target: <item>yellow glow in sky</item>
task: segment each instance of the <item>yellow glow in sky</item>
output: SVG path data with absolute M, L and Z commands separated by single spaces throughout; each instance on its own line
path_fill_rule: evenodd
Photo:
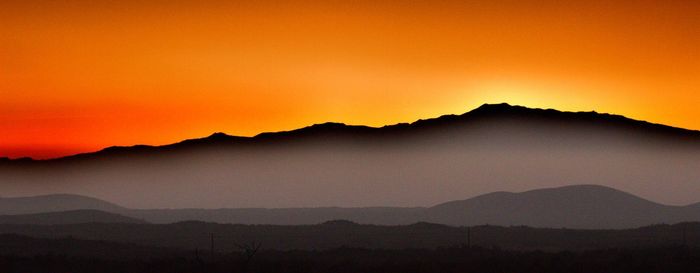
M 0 156 L 30 156 L 42 158 L 96 150 L 111 145 L 164 144 L 221 131 L 237 135 L 253 135 L 260 132 L 292 129 L 319 122 L 332 121 L 376 126 L 465 112 L 484 103 L 505 102 L 533 107 L 608 112 L 680 127 L 700 130 L 700 1 L 352 1 L 257 1 L 248 4 L 231 1 L 126 1 L 1 1 L 0 10 Z

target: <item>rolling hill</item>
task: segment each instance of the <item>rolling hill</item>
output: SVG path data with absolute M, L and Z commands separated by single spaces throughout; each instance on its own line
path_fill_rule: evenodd
M 664 223 L 677 223 L 687 221 L 700 221 L 700 210 L 695 206 L 670 206 L 657 203 L 611 188 L 594 185 L 577 185 L 565 187 L 533 190 L 520 193 L 498 192 L 487 194 L 464 200 L 445 203 L 426 209 L 424 221 L 453 225 L 486 224 L 505 226 L 519 225 L 545 227 L 590 228 L 625 228 Z
M 425 222 L 457 226 L 487 225 L 579 228 L 589 229 L 630 228 L 662 223 L 671 224 L 690 221 L 700 221 L 700 209 L 697 205 L 681 206 L 670 206 L 657 203 L 611 188 L 594 185 L 577 185 L 571 186 L 533 190 L 520 193 L 500 192 L 491 193 L 464 200 L 449 202 L 430 207 L 401 208 L 397 207 L 343 208 L 297 208 L 275 209 L 218 209 L 214 210 L 196 209 L 170 210 L 133 210 L 127 213 L 135 217 L 146 219 L 155 223 L 169 223 L 187 220 L 195 220 L 225 223 L 294 225 L 314 224 L 336 219 L 343 219 L 366 224 L 391 225 L 402 225 Z
M 148 222 L 165 224 L 186 221 L 198 221 L 239 224 L 305 225 L 316 224 L 338 219 L 342 219 L 363 224 L 388 225 L 406 225 L 421 222 L 427 222 L 455 226 L 493 225 L 506 226 L 558 227 L 588 229 L 611 229 L 632 228 L 654 224 L 670 224 L 693 221 L 700 221 L 700 207 L 696 204 L 685 206 L 675 206 L 659 204 L 612 188 L 594 185 L 575 185 L 562 187 L 540 189 L 517 193 L 509 192 L 497 192 L 481 195 L 468 199 L 448 202 L 430 207 L 370 207 L 352 208 L 330 207 L 308 208 L 279 208 L 275 209 L 253 208 L 189 209 L 128 209 L 114 205 L 107 208 L 110 213 L 91 210 L 60 212 L 28 215 L 0 216 L 0 223 L 47 223 L 60 224 L 98 222 L 137 222 L 143 219 Z M 57 207 L 61 204 L 34 197 L 48 209 Z M 7 214 L 4 207 L 0 207 L 0 214 Z M 65 201 L 47 196 L 47 200 Z M 92 198 L 73 196 L 78 199 L 83 200 Z M 18 204 L 8 206 L 16 211 Z
M 98 199 L 90 197 L 73 194 L 52 194 L 46 195 L 23 197 L 0 197 L 0 215 L 29 214 L 64 211 L 77 210 L 98 210 L 110 212 L 115 212 L 124 210 L 124 208 L 114 204 Z
M 86 223 L 146 223 L 145 221 L 112 213 L 96 210 L 70 210 L 72 211 L 51 212 L 30 214 L 12 215 L 0 215 L 0 224 L 25 225 L 62 225 Z

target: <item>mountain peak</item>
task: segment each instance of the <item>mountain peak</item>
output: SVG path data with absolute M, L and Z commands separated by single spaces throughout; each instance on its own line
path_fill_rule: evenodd
M 482 110 L 499 109 L 503 109 L 516 107 L 518 107 L 514 105 L 510 105 L 509 103 L 501 102 L 503 103 L 486 103 L 473 110 Z
M 339 132 L 350 129 L 350 130 L 355 129 L 362 127 L 366 127 L 367 126 L 362 126 L 348 125 L 344 123 L 336 122 L 326 122 L 322 123 L 319 123 L 306 127 L 296 130 L 292 130 L 292 132 L 297 131 L 313 133 L 320 132 Z
M 593 184 L 579 184 L 575 185 L 570 185 L 558 187 L 538 189 L 524 192 L 523 193 L 538 191 L 554 191 L 563 192 L 572 191 L 579 192 L 583 191 L 588 192 L 608 192 L 625 193 L 621 191 L 607 186 Z
M 691 206 L 670 206 L 654 202 L 629 193 L 605 186 L 584 184 L 551 188 L 544 188 L 515 193 L 509 192 L 497 192 L 481 195 L 468 199 L 443 203 L 430 208 L 431 213 L 430 218 L 431 222 L 445 223 L 453 225 L 478 224 L 519 225 L 550 227 L 597 228 L 603 227 L 618 228 L 640 226 L 644 224 L 662 222 L 673 223 L 693 219 L 692 212 L 687 212 Z M 461 220 L 453 215 L 463 215 Z
M 606 197 L 614 197 L 614 199 L 630 198 L 641 201 L 650 202 L 634 195 L 611 187 L 594 184 L 577 184 L 557 187 L 543 188 L 520 192 L 515 192 L 501 191 L 484 194 L 469 199 L 450 202 L 446 203 L 454 203 L 468 201 L 478 199 L 503 198 L 508 198 L 528 196 L 536 196 L 540 197 L 544 195 L 551 196 L 564 197 L 564 199 L 573 199 L 581 197 L 586 198 L 591 196 Z
M 334 129 L 341 128 L 349 126 L 343 123 L 335 122 L 323 122 L 325 123 L 320 123 L 312 125 L 306 128 L 321 128 Z
M 213 140 L 222 139 L 227 139 L 232 138 L 232 136 L 222 132 L 216 132 L 205 138 L 208 139 L 215 139 Z

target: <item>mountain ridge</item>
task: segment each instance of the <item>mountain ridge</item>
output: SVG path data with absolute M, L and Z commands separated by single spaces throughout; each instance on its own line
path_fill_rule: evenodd
M 113 147 L 97 153 L 46 161 L 18 161 L 14 163 L 0 163 L 0 192 L 11 195 L 32 195 L 62 191 L 105 198 L 132 207 L 146 208 L 293 207 L 366 207 L 387 206 L 402 207 L 425 206 L 499 190 L 523 191 L 528 189 L 592 183 L 613 187 L 671 204 L 696 203 L 700 189 L 694 181 L 700 180 L 700 132 L 692 131 L 632 120 L 619 116 L 589 112 L 564 112 L 498 104 L 483 106 L 464 114 L 376 128 L 330 123 L 315 125 L 296 130 L 262 134 L 252 137 L 238 137 L 217 133 L 205 138 L 189 140 L 166 146 Z
M 463 225 L 464 221 L 454 216 L 461 214 L 467 219 L 479 219 L 480 224 L 491 224 L 505 226 L 523 225 L 527 226 L 550 227 L 594 228 L 602 226 L 617 228 L 637 226 L 642 224 L 675 223 L 700 219 L 700 211 L 693 204 L 685 205 L 669 205 L 656 202 L 622 191 L 613 188 L 590 184 L 531 190 L 517 193 L 505 192 L 499 192 L 477 196 L 469 199 L 447 202 L 428 208 L 428 216 L 427 221 L 451 225 Z M 504 213 L 509 216 L 503 218 Z
M 14 215 L 27 214 L 44 213 L 65 211 L 78 210 L 97 210 L 111 212 L 115 212 L 127 209 L 117 205 L 100 199 L 83 195 L 75 194 L 60 193 L 60 194 L 37 195 L 17 197 L 0 197 L 0 215 Z
M 95 223 L 119 223 L 144 224 L 148 222 L 142 220 L 106 211 L 91 209 L 80 209 L 78 210 L 72 210 L 47 212 L 24 214 L 4 215 L 0 215 L 0 224 L 5 225 L 65 225 L 72 224 Z
M 363 125 L 350 125 L 338 122 L 327 122 L 314 124 L 296 129 L 270 132 L 264 132 L 251 136 L 236 136 L 217 131 L 206 137 L 182 140 L 174 143 L 162 145 L 148 145 L 140 144 L 128 146 L 112 146 L 93 152 L 89 152 L 48 159 L 34 159 L 29 157 L 15 158 L 0 157 L 0 164 L 5 163 L 51 162 L 135 152 L 152 152 L 161 149 L 175 149 L 190 145 L 239 144 L 247 144 L 257 141 L 266 141 L 292 137 L 307 137 L 314 134 L 336 134 L 343 133 L 366 134 L 389 133 L 403 133 L 411 129 L 421 129 L 444 125 L 449 123 L 474 121 L 476 119 L 508 115 L 525 117 L 548 118 L 554 120 L 573 120 L 593 122 L 599 122 L 599 125 L 622 125 L 638 129 L 645 129 L 660 135 L 673 135 L 700 139 L 700 130 L 693 130 L 628 118 L 621 115 L 605 113 L 599 113 L 595 111 L 562 111 L 554 109 L 532 108 L 504 103 L 497 104 L 484 104 L 470 111 L 460 114 L 448 114 L 433 118 L 421 119 L 408 123 L 399 123 L 375 127 Z
M 230 224 L 253 224 L 304 225 L 324 223 L 345 223 L 349 221 L 365 224 L 388 225 L 407 225 L 419 223 L 428 223 L 455 226 L 491 225 L 508 226 L 524 226 L 558 228 L 632 228 L 647 225 L 663 223 L 672 224 L 691 221 L 700 221 L 700 206 L 695 203 L 682 206 L 662 204 L 622 191 L 609 187 L 591 184 L 536 189 L 520 192 L 508 192 L 502 191 L 483 194 L 466 199 L 445 202 L 429 207 L 349 207 L 264 208 L 176 209 L 128 209 L 118 206 L 118 210 L 106 211 L 110 213 L 117 213 L 133 219 L 142 219 L 149 222 L 165 224 L 186 221 L 200 221 Z M 7 214 L 4 207 L 0 206 L 0 214 Z M 55 207 L 50 203 L 47 207 Z M 5 218 L 0 217 L 0 223 Z

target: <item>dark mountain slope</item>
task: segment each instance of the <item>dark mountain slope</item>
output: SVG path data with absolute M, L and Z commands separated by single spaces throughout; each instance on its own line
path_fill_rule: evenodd
M 231 136 L 224 133 L 218 132 L 203 138 L 186 140 L 172 144 L 160 146 L 141 145 L 109 147 L 97 152 L 80 154 L 61 158 L 44 160 L 33 160 L 29 158 L 10 159 L 4 158 L 0 163 L 11 163 L 26 164 L 34 162 L 58 162 L 109 156 L 145 154 L 166 151 L 188 150 L 194 148 L 213 146 L 241 146 L 261 144 L 268 144 L 272 142 L 299 141 L 313 139 L 342 138 L 356 138 L 361 139 L 369 137 L 381 140 L 385 137 L 392 138 L 427 132 L 437 132 L 454 129 L 461 126 L 476 127 L 482 123 L 501 122 L 522 122 L 533 121 L 549 123 L 556 130 L 557 125 L 569 129 L 576 127 L 596 127 L 600 129 L 609 129 L 627 133 L 639 134 L 648 139 L 661 137 L 667 140 L 688 141 L 696 145 L 700 140 L 700 131 L 690 130 L 642 121 L 630 119 L 623 116 L 593 112 L 565 112 L 552 109 L 535 109 L 503 103 L 501 104 L 485 104 L 478 108 L 460 115 L 446 115 L 435 118 L 419 120 L 412 123 L 402 123 L 380 127 L 359 126 L 333 122 L 318 124 L 290 131 L 270 132 L 262 133 L 252 137 Z
M 521 193 L 500 192 L 488 194 L 465 200 L 445 203 L 429 208 L 426 213 L 426 221 L 453 225 L 480 224 L 488 224 L 508 226 L 513 225 L 522 225 L 544 227 L 597 228 L 625 228 L 660 223 L 675 223 L 685 221 L 700 221 L 700 211 L 690 206 L 686 207 L 661 205 L 615 189 L 593 185 L 578 185 L 558 188 L 533 190 Z
M 27 197 L 20 197 L 4 198 L 0 197 L 0 215 L 27 214 L 76 210 L 98 210 L 112 212 L 124 211 L 124 208 L 119 206 L 99 199 L 73 194 L 53 194 Z
M 193 209 L 171 210 L 132 210 L 128 215 L 149 220 L 155 223 L 170 223 L 186 220 L 195 220 L 225 223 L 297 225 L 314 224 L 335 219 L 344 219 L 359 223 L 384 225 L 411 224 L 418 222 L 427 222 L 457 226 L 482 225 L 486 224 L 508 226 L 524 225 L 538 227 L 594 228 L 630 228 L 659 223 L 676 223 L 688 221 L 700 221 L 700 208 L 695 205 L 685 206 L 671 206 L 655 203 L 621 191 L 606 187 L 593 185 L 577 185 L 557 188 L 540 189 L 520 193 L 498 192 L 487 194 L 464 200 L 448 202 L 428 208 L 301 208 L 275 209 L 219 209 L 213 210 Z
M 697 201 L 700 191 L 700 133 L 693 131 L 627 119 L 623 117 L 589 112 L 571 113 L 498 104 L 483 106 L 467 113 L 377 128 L 326 123 L 287 132 L 267 133 L 252 137 L 233 137 L 222 134 L 160 147 L 114 147 L 95 153 L 45 161 L 7 160 L 0 164 L 0 192 L 9 195 L 34 195 L 60 191 L 104 198 L 134 208 L 311 207 L 370 207 L 385 206 L 404 207 L 427 206 L 448 200 L 454 200 L 487 192 L 512 191 L 591 183 L 608 186 L 670 204 L 685 204 Z
M 52 212 L 31 214 L 11 215 L 0 215 L 0 224 L 31 225 L 61 225 L 87 223 L 146 223 L 145 221 L 117 214 L 105 212 L 97 210 L 70 210 L 72 211 Z
M 86 210 L 10 216 L 0 216 L 0 223 L 57 224 L 96 222 L 138 222 L 142 219 L 154 223 L 172 223 L 191 220 L 221 223 L 250 224 L 301 225 L 315 224 L 338 219 L 342 219 L 365 224 L 388 225 L 405 225 L 420 222 L 428 222 L 456 226 L 491 225 L 514 226 L 524 225 L 536 227 L 556 227 L 598 229 L 603 228 L 630 228 L 653 224 L 664 223 L 670 224 L 691 221 L 700 221 L 700 207 L 696 204 L 685 206 L 670 206 L 657 203 L 608 187 L 593 185 L 576 185 L 571 186 L 533 190 L 520 193 L 500 192 L 491 193 L 464 200 L 443 203 L 429 208 L 423 207 L 406 208 L 396 207 L 376 207 L 344 208 L 336 207 L 263 209 L 259 208 L 207 209 L 126 209 L 114 205 L 108 209 L 121 215 L 92 210 Z M 48 210 L 58 208 L 66 199 L 53 199 L 54 203 L 43 200 L 44 208 Z M 0 208 L 0 214 L 8 214 Z M 73 197 L 80 199 L 92 199 L 84 197 Z M 95 206 L 91 203 L 83 203 L 89 206 Z M 15 204 L 14 211 L 19 210 Z M 78 207 L 75 209 L 90 209 Z

